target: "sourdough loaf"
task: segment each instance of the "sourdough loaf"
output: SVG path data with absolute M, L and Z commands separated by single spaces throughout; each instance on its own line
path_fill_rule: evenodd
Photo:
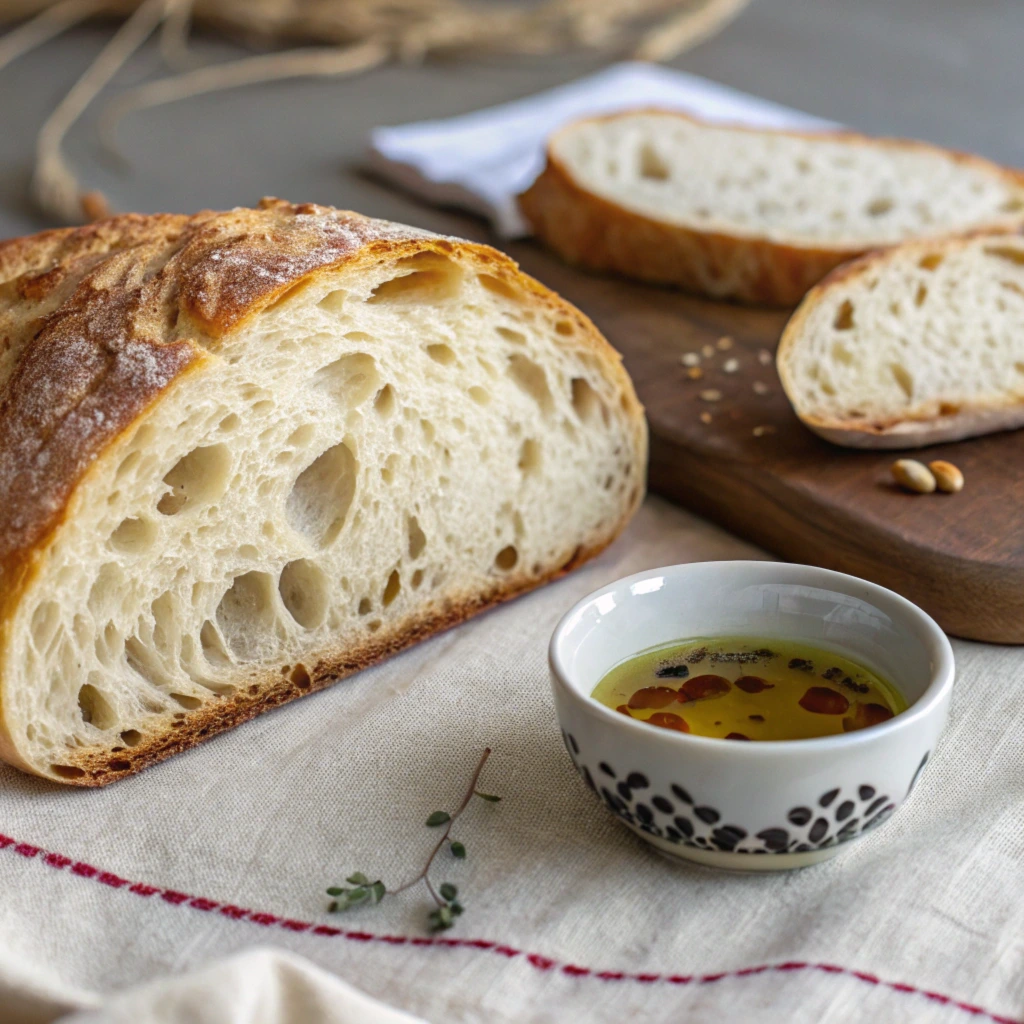
M 643 415 L 621 361 L 588 319 L 491 248 L 327 208 L 265 200 L 259 208 L 184 216 L 124 216 L 75 230 L 56 231 L 0 244 L 0 757 L 19 768 L 69 784 L 102 785 L 354 671 L 496 603 L 557 577 L 598 552 L 617 535 L 642 499 L 646 446 Z
M 549 139 L 546 168 L 519 202 L 537 235 L 563 257 L 582 266 L 679 287 L 712 297 L 783 306 L 794 306 L 811 286 L 836 266 L 859 254 L 905 240 L 980 228 L 1011 231 L 1024 225 L 1024 176 L 987 161 L 917 142 L 868 138 L 850 133 L 803 134 L 708 124 L 680 114 L 647 110 L 577 121 Z
M 838 269 L 809 293 L 786 327 L 777 352 L 778 371 L 788 397 L 804 424 L 832 442 L 853 447 L 892 448 L 922 446 L 1024 425 L 1024 237 L 982 234 L 939 242 L 914 242 L 862 258 Z

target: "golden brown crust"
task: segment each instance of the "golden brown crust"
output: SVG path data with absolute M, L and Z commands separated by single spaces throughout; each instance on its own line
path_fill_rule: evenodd
M 582 313 L 518 269 L 512 260 L 491 248 L 323 207 L 264 200 L 259 209 L 182 216 L 134 215 L 0 243 L 0 490 L 6 498 L 0 505 L 0 650 L 5 649 L 14 611 L 88 474 L 167 389 L 203 363 L 252 317 L 319 274 L 426 250 L 472 258 L 480 267 L 578 326 L 578 336 L 621 387 L 624 409 L 635 430 L 637 451 L 645 449 L 643 412 L 617 354 Z M 171 735 L 158 736 L 128 750 L 83 750 L 68 760 L 61 778 L 76 785 L 102 785 L 195 744 L 265 710 L 356 671 L 491 606 L 559 576 L 600 551 L 621 531 L 643 497 L 638 485 L 624 518 L 605 535 L 586 539 L 564 566 L 498 583 L 491 592 L 436 608 L 360 647 L 326 656 L 308 670 L 310 682 L 276 676 L 252 680 L 257 689 L 183 715 Z M 0 706 L 0 758 L 32 772 L 5 736 Z
M 867 251 L 871 246 L 787 244 L 752 235 L 697 229 L 663 222 L 625 208 L 582 187 L 554 153 L 554 139 L 549 142 L 546 167 L 532 186 L 519 197 L 520 207 L 538 237 L 569 262 L 587 268 L 677 287 L 705 296 L 748 303 L 789 308 L 799 303 L 808 290 L 835 268 Z M 956 162 L 976 164 L 1007 178 L 1017 187 L 1024 187 L 1024 174 L 973 156 L 910 140 L 874 139 L 851 132 L 812 133 L 778 132 L 792 137 L 842 139 L 852 143 L 889 145 L 940 152 Z M 698 124 L 705 123 L 686 115 L 666 110 L 643 110 L 592 118 L 597 121 L 649 112 L 667 115 Z M 1016 221 L 981 227 L 987 232 L 1019 230 L 1024 224 L 1023 214 Z M 755 132 L 760 130 L 735 126 L 735 130 Z

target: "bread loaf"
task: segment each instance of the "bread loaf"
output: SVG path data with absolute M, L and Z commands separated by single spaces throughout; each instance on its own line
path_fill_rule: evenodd
M 670 284 L 714 298 L 791 307 L 831 269 L 859 254 L 908 239 L 980 228 L 1011 231 L 1024 226 L 1024 176 L 987 161 L 918 142 L 872 139 L 850 133 L 803 134 L 707 124 L 681 114 L 646 110 L 574 122 L 549 139 L 546 169 L 519 201 L 537 235 L 569 262 L 657 283 Z
M 921 446 L 1024 425 L 1024 237 L 983 234 L 940 242 L 915 242 L 865 257 L 839 269 L 809 293 L 787 325 L 777 352 L 778 373 L 793 407 L 805 424 L 832 442 L 853 447 L 898 448 Z
M 100 786 L 383 658 L 496 603 L 559 576 L 600 551 L 617 535 L 642 499 L 646 446 L 643 413 L 620 360 L 588 319 L 491 248 L 327 208 L 265 200 L 258 209 L 183 216 L 124 216 L 75 230 L 56 231 L 0 244 L 0 756 L 15 767 L 66 783 Z

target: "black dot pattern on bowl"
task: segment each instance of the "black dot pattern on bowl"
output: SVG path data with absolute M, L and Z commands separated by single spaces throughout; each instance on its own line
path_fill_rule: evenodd
M 833 787 L 805 804 L 792 807 L 786 815 L 788 825 L 765 828 L 751 835 L 750 830 L 737 823 L 721 821 L 721 812 L 712 806 L 696 803 L 688 790 L 678 783 L 670 783 L 668 788 L 676 800 L 687 806 L 684 813 L 677 813 L 677 805 L 661 792 L 636 792 L 653 789 L 649 777 L 638 771 L 625 772 L 624 777 L 605 761 L 598 764 L 598 771 L 609 779 L 621 779 L 613 785 L 597 785 L 574 740 L 569 734 L 563 732 L 563 739 L 575 766 L 589 788 L 594 791 L 612 812 L 639 830 L 673 843 L 705 850 L 751 854 L 800 853 L 823 849 L 846 842 L 886 821 L 896 808 L 896 802 L 869 784 L 858 785 L 854 795 L 844 794 L 841 787 Z M 912 789 L 928 759 L 927 753 L 920 763 L 908 791 Z M 816 814 L 811 808 L 816 805 L 825 811 Z
M 693 805 L 694 801 L 687 791 L 677 784 L 671 784 L 671 790 L 676 797 L 684 803 L 689 805 Z
M 800 826 L 806 825 L 811 820 L 813 813 L 808 807 L 796 807 L 789 811 L 787 818 L 793 825 Z

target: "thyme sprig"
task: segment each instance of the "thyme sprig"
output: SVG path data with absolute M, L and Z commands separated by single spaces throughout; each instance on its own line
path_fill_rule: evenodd
M 396 895 L 423 882 L 435 906 L 428 916 L 428 929 L 433 932 L 446 930 L 454 924 L 455 918 L 463 914 L 464 908 L 458 897 L 458 888 L 450 882 L 444 882 L 435 888 L 430 878 L 430 871 L 438 854 L 447 845 L 452 856 L 460 861 L 466 858 L 465 844 L 451 837 L 452 827 L 475 796 L 489 803 L 498 803 L 502 797 L 479 791 L 476 786 L 491 749 L 486 747 L 477 765 L 462 801 L 454 812 L 438 810 L 431 813 L 424 824 L 431 828 L 443 827 L 443 832 L 430 853 L 422 869 L 413 877 L 401 885 L 389 890 L 381 880 L 371 881 L 364 872 L 356 872 L 345 878 L 350 887 L 330 887 L 325 891 L 334 898 L 328 907 L 329 912 L 339 912 L 359 906 L 379 904 L 386 895 Z

